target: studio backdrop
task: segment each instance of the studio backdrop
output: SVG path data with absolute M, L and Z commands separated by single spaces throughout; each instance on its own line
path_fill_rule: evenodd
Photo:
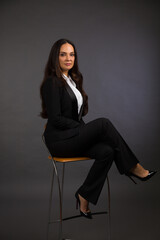
M 39 88 L 43 78 L 44 70 L 50 50 L 54 42 L 61 38 L 66 38 L 74 42 L 77 49 L 79 66 L 84 78 L 84 88 L 89 98 L 89 112 L 84 119 L 85 122 L 101 117 L 109 118 L 120 132 L 143 165 L 148 169 L 154 170 L 159 169 L 160 129 L 160 73 L 159 69 L 160 35 L 160 5 L 158 1 L 128 0 L 94 0 L 82 1 L 70 0 L 66 1 L 42 0 L 0 0 L 0 26 L 1 38 L 0 51 L 1 55 L 0 62 L 1 77 L 0 98 L 0 126 L 1 132 L 0 157 L 0 239 L 5 240 L 40 240 L 45 239 L 49 194 L 52 166 L 48 158 L 48 154 L 41 138 L 46 121 L 40 117 L 41 105 Z M 124 176 L 120 176 L 114 164 L 109 173 L 111 183 L 112 233 L 113 240 L 127 239 L 148 240 L 152 239 L 156 240 L 160 239 L 159 226 L 160 205 L 159 175 L 155 176 L 153 181 L 135 186 Z M 75 191 L 84 179 L 93 161 L 69 165 L 66 172 L 65 209 L 65 214 L 75 214 L 74 206 L 75 202 L 74 195 Z M 106 230 L 102 223 L 105 219 L 100 217 L 89 222 L 81 220 L 66 223 L 64 232 L 74 239 L 96 239 L 105 240 Z M 92 209 L 103 209 L 106 205 L 106 185 L 97 206 L 91 206 Z M 55 225 L 50 232 L 53 240 Z

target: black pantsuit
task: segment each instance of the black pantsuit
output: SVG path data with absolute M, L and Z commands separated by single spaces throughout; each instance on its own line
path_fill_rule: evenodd
M 96 204 L 104 184 L 108 172 L 114 160 L 118 169 L 121 174 L 126 173 L 139 162 L 123 139 L 109 120 L 105 118 L 100 118 L 85 124 L 81 118 L 76 122 L 73 109 L 73 99 L 71 99 L 71 91 L 69 94 L 67 87 L 60 84 L 60 80 L 56 80 L 50 79 L 46 84 L 44 90 L 44 98 L 46 102 L 48 117 L 48 121 L 46 130 L 44 134 L 48 148 L 52 155 L 52 156 L 63 157 L 75 157 L 79 156 L 88 157 L 95 159 L 86 179 L 78 191 L 81 196 L 82 196 L 90 202 Z M 65 123 L 64 119 L 68 113 L 69 109 L 71 110 L 70 114 L 73 116 L 67 119 L 66 127 L 64 127 Z M 69 98 L 71 103 L 71 109 L 69 104 Z M 65 104 L 63 104 L 64 97 L 65 99 Z M 62 108 L 64 113 L 62 115 Z M 59 106 L 56 105 L 57 101 Z

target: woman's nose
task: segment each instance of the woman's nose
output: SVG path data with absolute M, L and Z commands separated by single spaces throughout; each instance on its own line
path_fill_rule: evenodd
M 70 60 L 70 55 L 66 55 L 66 60 Z

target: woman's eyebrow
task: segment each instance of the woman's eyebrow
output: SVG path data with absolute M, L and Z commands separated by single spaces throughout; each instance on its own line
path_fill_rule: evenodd
M 61 51 L 59 52 L 62 53 L 67 53 L 67 52 Z M 73 52 L 69 52 L 70 53 L 75 53 Z

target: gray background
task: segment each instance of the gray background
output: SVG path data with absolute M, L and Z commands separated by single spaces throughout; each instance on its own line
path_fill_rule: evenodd
M 89 96 L 89 114 L 83 119 L 87 122 L 99 117 L 107 117 L 112 121 L 145 167 L 149 169 L 159 169 L 159 150 L 160 146 L 159 135 L 160 98 L 159 94 L 160 86 L 159 80 L 160 74 L 159 70 L 160 30 L 160 8 L 159 1 L 148 0 L 118 1 L 99 0 L 78 1 L 74 0 L 63 1 L 40 1 L 0 0 L 0 23 L 1 35 L 0 54 L 1 84 L 0 121 L 1 135 L 0 190 L 0 240 L 40 240 L 45 239 L 49 192 L 52 169 L 52 165 L 47 158 L 48 154 L 40 138 L 44 128 L 45 121 L 38 116 L 40 109 L 39 87 L 43 77 L 44 69 L 52 44 L 60 38 L 68 38 L 75 43 L 79 56 L 79 66 L 84 78 L 84 87 Z M 110 170 L 112 213 L 112 240 L 122 240 L 156 240 L 160 239 L 159 225 L 160 207 L 159 175 L 155 176 L 153 180 L 135 185 L 124 176 L 120 176 L 114 164 Z M 83 219 L 78 219 L 64 224 L 64 235 L 76 240 L 85 239 L 106 239 L 106 232 L 107 220 L 106 216 L 99 216 L 90 221 Z M 93 161 L 68 165 L 66 175 L 65 202 L 65 215 L 76 214 L 74 192 L 83 181 Z M 106 202 L 106 186 L 105 186 L 97 206 L 91 206 L 92 212 L 104 209 Z M 56 239 L 57 225 L 52 225 L 50 231 L 50 239 Z

